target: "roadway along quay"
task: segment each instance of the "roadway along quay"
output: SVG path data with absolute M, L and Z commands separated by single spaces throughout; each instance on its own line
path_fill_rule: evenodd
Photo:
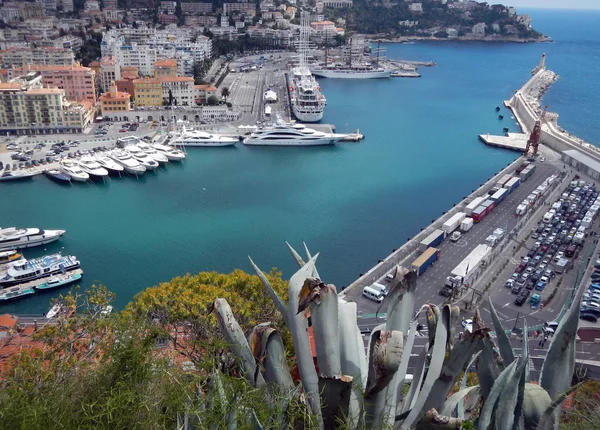
M 438 294 L 453 269 L 467 257 L 478 245 L 486 243 L 486 239 L 499 227 L 509 233 L 517 224 L 520 219 L 515 215 L 517 207 L 526 198 L 548 178 L 560 172 L 559 167 L 551 163 L 535 162 L 536 170 L 534 174 L 511 193 L 493 210 L 485 217 L 477 223 L 456 242 L 450 241 L 448 236 L 441 244 L 435 246 L 439 251 L 439 259 L 426 269 L 417 281 L 417 289 L 416 308 L 426 303 L 433 303 L 440 304 L 447 299 Z M 364 276 L 340 293 L 348 300 L 357 302 L 359 315 L 362 319 L 361 327 L 371 327 L 376 324 L 375 314 L 385 312 L 385 301 L 382 305 L 363 296 L 363 288 L 376 282 L 386 285 L 385 275 L 398 264 L 410 268 L 413 263 L 420 253 L 416 249 L 408 255 L 400 258 L 388 257 L 385 266 L 381 265 L 381 270 L 373 277 Z M 521 158 L 511 166 L 509 171 L 513 171 L 525 160 Z M 443 220 L 450 218 L 448 213 Z M 477 195 L 485 194 L 478 191 Z

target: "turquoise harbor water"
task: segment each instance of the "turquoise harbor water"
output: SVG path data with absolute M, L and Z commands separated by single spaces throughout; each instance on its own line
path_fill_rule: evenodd
M 500 122 L 493 109 L 525 82 L 542 52 L 549 54 L 548 65 L 562 76 L 545 98 L 551 109 L 560 113 L 562 126 L 589 141 L 600 144 L 598 67 L 600 60 L 599 12 L 530 11 L 536 27 L 553 37 L 557 43 L 540 45 L 427 43 L 388 46 L 389 57 L 436 61 L 437 68 L 422 69 L 422 79 L 393 79 L 377 81 L 321 81 L 328 100 L 325 122 L 336 123 L 340 132 L 359 128 L 367 137 L 364 142 L 329 148 L 274 148 L 190 149 L 187 161 L 137 179 L 128 177 L 103 184 L 60 186 L 40 177 L 29 183 L 3 184 L 0 188 L 0 225 L 67 229 L 67 235 L 61 242 L 47 246 L 46 252 L 60 250 L 77 255 L 85 272 L 83 286 L 101 282 L 117 293 L 117 308 L 123 307 L 137 291 L 182 274 L 208 270 L 227 272 L 237 268 L 249 271 L 248 254 L 264 269 L 276 266 L 290 276 L 294 267 L 283 243 L 286 239 L 299 248 L 304 239 L 313 251 L 321 251 L 319 265 L 322 278 L 341 287 L 349 283 L 514 159 L 516 154 L 486 147 L 477 140 L 477 133 L 501 133 L 504 126 L 517 129 L 509 114 Z M 0 312 L 36 313 L 45 311 L 57 290 L 0 306 Z M 44 249 L 28 251 L 27 256 L 43 255 Z

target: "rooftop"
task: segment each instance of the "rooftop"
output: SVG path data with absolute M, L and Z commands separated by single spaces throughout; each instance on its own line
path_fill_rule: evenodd
M 157 78 L 152 78 L 146 77 L 144 78 L 136 79 L 133 81 L 134 85 L 137 84 L 160 84 L 161 82 L 161 80 Z
M 4 315 L 0 315 L 0 328 L 8 328 L 6 329 L 14 328 L 17 324 L 19 320 L 19 317 L 13 315 L 7 314 L 2 314 Z
M 575 160 L 581 163 L 597 172 L 600 172 L 600 162 L 581 152 L 576 150 L 566 150 L 562 152 Z
M 154 67 L 176 67 L 177 65 L 177 61 L 174 59 L 164 59 L 162 60 L 157 60 L 154 65 L 156 66 Z
M 192 77 L 174 76 L 168 76 L 170 77 L 165 77 L 160 78 L 158 79 L 162 82 L 194 82 L 194 80 Z

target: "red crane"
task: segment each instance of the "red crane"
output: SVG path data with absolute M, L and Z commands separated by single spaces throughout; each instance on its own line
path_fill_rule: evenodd
M 531 134 L 528 140 L 525 152 L 526 156 L 533 156 L 537 155 L 540 142 L 541 134 L 541 127 L 545 119 L 548 109 L 546 105 L 535 124 Z

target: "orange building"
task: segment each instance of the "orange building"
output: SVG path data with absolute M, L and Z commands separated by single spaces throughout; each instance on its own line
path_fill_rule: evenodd
M 162 60 L 157 60 L 154 65 L 154 77 L 157 78 L 169 77 L 173 77 L 177 76 L 177 61 L 174 59 L 166 59 Z
M 134 89 L 134 81 L 139 78 L 138 68 L 135 66 L 126 66 L 121 69 L 121 79 L 115 81 L 118 91 L 125 92 L 133 96 L 135 94 Z
M 103 117 L 121 116 L 131 110 L 130 101 L 131 101 L 131 97 L 129 93 L 118 91 L 114 81 L 110 84 L 109 91 L 100 96 L 101 109 L 101 113 Z
M 194 85 L 194 96 L 195 100 L 194 101 L 198 104 L 205 104 L 210 96 L 215 95 L 216 97 L 217 89 L 214 85 Z

